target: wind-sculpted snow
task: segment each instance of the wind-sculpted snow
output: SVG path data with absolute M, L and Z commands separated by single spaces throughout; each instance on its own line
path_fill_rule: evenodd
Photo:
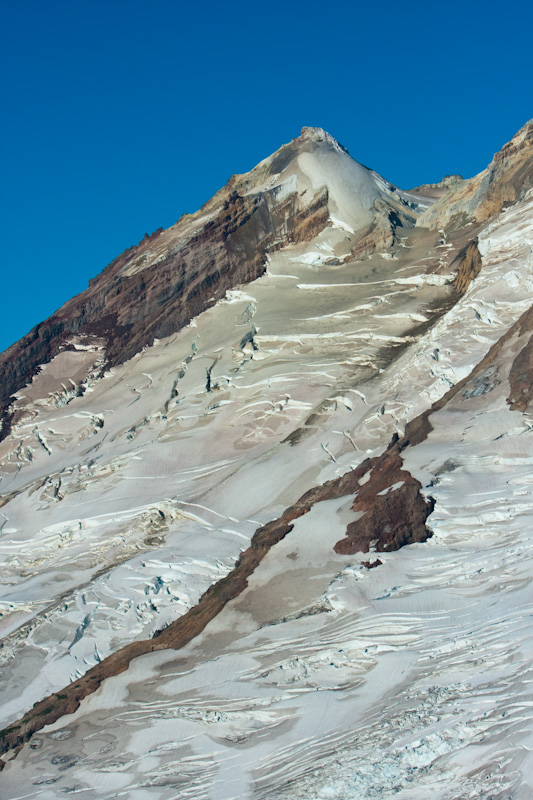
M 46 719 L 65 688 L 116 652 L 119 673 L 85 692 L 79 709 L 37 732 L 15 758 L 12 750 L 0 779 L 5 800 L 33 796 L 47 800 L 75 790 L 94 798 L 373 798 L 528 798 L 531 742 L 528 723 L 531 647 L 527 575 L 531 568 L 531 433 L 529 416 L 510 406 L 510 379 L 523 378 L 531 331 L 526 315 L 533 298 L 533 198 L 531 194 L 487 225 L 446 236 L 406 229 L 389 254 L 355 262 L 343 214 L 311 240 L 270 252 L 264 276 L 231 292 L 184 328 L 101 375 L 103 339 L 79 335 L 18 394 L 12 431 L 1 444 L 2 490 L 0 552 L 5 586 L 1 602 L 3 721 L 12 726 L 40 700 Z M 426 515 L 432 538 L 391 553 L 386 520 L 374 540 L 367 520 L 380 503 L 390 515 L 401 495 Z M 196 608 L 201 597 L 215 598 L 216 614 L 178 651 L 158 648 L 174 623 Z M 276 519 L 287 523 L 257 558 L 243 555 L 257 530 Z M 235 574 L 239 557 L 253 558 L 253 567 L 219 606 L 215 591 Z M 467 266 L 459 292 L 454 288 L 454 272 L 475 237 L 477 255 Z M 360 552 L 334 547 L 364 526 L 366 539 Z M 392 452 L 390 480 L 381 485 L 378 466 Z M 302 495 L 314 501 L 292 515 Z

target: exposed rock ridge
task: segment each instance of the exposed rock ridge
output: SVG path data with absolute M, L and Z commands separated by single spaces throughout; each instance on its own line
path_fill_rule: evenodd
M 521 199 L 533 185 L 533 120 L 529 120 L 518 132 L 511 141 L 505 144 L 495 156 L 487 168 L 476 176 L 463 182 L 458 187 L 441 198 L 417 220 L 417 226 L 427 227 L 431 229 L 460 226 L 470 220 L 484 222 L 493 217 L 503 209 Z
M 422 486 L 409 472 L 404 469 L 402 459 L 394 444 L 381 458 L 376 459 L 369 479 L 358 491 L 353 510 L 365 512 L 362 517 L 348 525 L 346 538 L 335 544 L 335 552 L 342 554 L 354 554 L 358 552 L 368 552 L 372 548 L 377 552 L 386 552 L 399 549 L 405 545 L 425 541 L 431 536 L 431 531 L 426 525 L 426 520 L 433 510 L 435 502 L 431 497 L 427 502 L 420 491 Z
M 449 175 L 445 175 L 439 182 L 423 184 L 408 191 L 412 193 L 421 193 L 427 190 L 434 189 L 438 189 L 447 191 L 455 188 L 464 181 L 463 177 L 459 174 L 453 174 Z

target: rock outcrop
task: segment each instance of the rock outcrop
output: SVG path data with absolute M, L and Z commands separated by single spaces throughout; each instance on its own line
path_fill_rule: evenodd
M 511 390 L 508 400 L 512 409 L 524 412 L 528 409 L 533 398 L 533 306 L 523 317 L 520 322 L 520 336 L 526 336 L 531 333 L 525 345 L 519 352 L 512 363 L 509 375 L 509 382 Z
M 482 259 L 478 247 L 477 240 L 474 240 L 464 248 L 452 265 L 452 269 L 457 269 L 457 273 L 453 283 L 454 287 L 458 293 L 464 294 L 471 282 L 480 272 L 482 265 Z
M 426 541 L 432 534 L 425 522 L 435 506 L 433 499 L 426 500 L 421 493 L 421 484 L 405 469 L 399 452 L 393 447 L 372 465 L 370 479 L 359 489 L 352 509 L 357 512 L 363 512 L 363 516 L 348 525 L 346 538 L 339 541 L 334 548 L 337 553 L 344 554 L 367 553 L 372 549 L 376 552 L 388 552 L 399 549 L 405 545 Z
M 439 199 L 449 192 L 457 189 L 462 184 L 464 180 L 462 176 L 458 174 L 444 176 L 440 181 L 432 183 L 423 184 L 408 191 L 413 194 L 434 199 Z
M 533 185 L 533 120 L 529 120 L 511 140 L 503 146 L 486 169 L 474 177 L 461 183 L 441 198 L 417 220 L 417 225 L 434 229 L 458 227 L 470 220 L 477 222 L 483 222 L 494 216 L 507 206 L 522 198 Z

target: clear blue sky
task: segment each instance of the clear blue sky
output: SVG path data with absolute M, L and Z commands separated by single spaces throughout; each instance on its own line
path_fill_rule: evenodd
M 324 127 L 349 149 L 352 156 L 403 188 L 440 179 L 444 173 L 476 174 L 533 114 L 531 39 L 533 12 L 531 2 L 387 2 L 205 2 L 102 0 L 29 0 L 4 4 L 1 37 L 2 85 L 1 167 L 2 303 L 0 351 L 76 294 L 114 257 L 157 227 L 171 225 L 182 213 L 197 210 L 234 172 L 245 172 L 308 125 Z

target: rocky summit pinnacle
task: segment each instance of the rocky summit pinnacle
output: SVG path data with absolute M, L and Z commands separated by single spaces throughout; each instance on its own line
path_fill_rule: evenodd
M 310 141 L 319 142 L 326 142 L 334 147 L 339 148 L 345 152 L 348 152 L 336 139 L 322 128 L 318 127 L 302 127 L 299 139 Z
M 0 446 L 1 678 L 0 795 L 5 800 L 28 797 L 49 800 L 76 792 L 88 800 L 199 798 L 244 800 L 322 798 L 527 798 L 533 791 L 533 747 L 526 719 L 531 705 L 530 573 L 533 568 L 532 408 L 533 394 L 533 166 L 529 122 L 479 175 L 464 181 L 457 175 L 406 192 L 359 163 L 322 128 L 307 128 L 244 175 L 235 175 L 201 209 L 152 234 L 116 258 L 76 297 L 1 355 L 2 440 Z

